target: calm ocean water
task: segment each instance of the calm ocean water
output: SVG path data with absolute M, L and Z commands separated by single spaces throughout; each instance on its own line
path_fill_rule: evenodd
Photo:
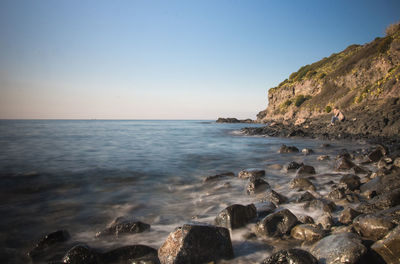
M 27 261 L 24 256 L 35 240 L 44 234 L 60 229 L 67 229 L 72 235 L 71 243 L 78 241 L 84 242 L 94 247 L 105 249 L 128 244 L 144 244 L 158 248 L 173 229 L 181 224 L 189 221 L 212 222 L 219 211 L 234 203 L 255 203 L 257 198 L 246 196 L 244 189 L 245 182 L 238 179 L 230 180 L 230 186 L 216 184 L 212 186 L 204 185 L 201 180 L 206 176 L 228 171 L 236 173 L 247 168 L 266 168 L 274 163 L 282 165 L 294 160 L 314 165 L 319 172 L 328 171 L 332 163 L 316 163 L 316 155 L 334 154 L 343 147 L 352 149 L 357 146 L 331 143 L 333 147 L 326 150 L 320 147 L 323 142 L 315 140 L 254 137 L 245 137 L 235 132 L 246 126 L 256 126 L 247 124 L 219 124 L 209 121 L 169 121 L 33 120 L 1 120 L 0 125 L 0 226 L 1 259 L 19 263 Z M 94 235 L 118 216 L 134 217 L 152 225 L 150 232 L 111 239 L 99 240 Z M 259 261 L 273 249 L 262 243 L 247 244 L 242 241 L 240 230 L 232 235 L 237 262 Z M 289 175 L 282 170 L 267 169 L 267 179 L 274 188 L 290 196 L 290 191 L 283 186 L 295 175 Z M 300 149 L 306 147 L 314 149 L 316 154 L 310 156 L 294 155 L 278 155 L 277 151 L 282 143 L 295 145 Z M 296 212 L 302 213 L 301 208 L 291 208 Z

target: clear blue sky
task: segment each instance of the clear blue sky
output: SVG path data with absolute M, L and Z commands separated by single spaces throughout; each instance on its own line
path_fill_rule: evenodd
M 400 1 L 347 1 L 268 1 L 244 0 L 154 1 L 150 0 L 80 1 L 36 1 L 0 0 L 0 118 L 84 118 L 149 119 L 214 119 L 220 116 L 253 117 L 267 106 L 267 90 L 275 86 L 300 67 L 342 50 L 351 44 L 363 44 L 383 35 L 387 25 L 400 20 Z

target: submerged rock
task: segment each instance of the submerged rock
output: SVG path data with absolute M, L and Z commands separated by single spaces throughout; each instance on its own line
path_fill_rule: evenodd
M 298 163 L 294 161 L 290 162 L 286 167 L 287 172 L 288 171 L 292 170 L 296 170 L 300 168 L 303 164 L 304 163 Z
M 356 235 L 351 233 L 340 233 L 331 235 L 324 238 L 318 242 L 311 248 L 311 252 L 321 263 L 330 264 L 342 263 L 355 264 L 366 254 L 367 250 L 365 246 L 361 243 L 361 239 Z
M 64 256 L 62 260 L 63 263 L 72 264 L 76 264 L 87 263 L 94 264 L 101 263 L 101 254 L 96 251 L 88 246 L 84 244 L 79 244 L 70 249 Z
M 256 207 L 252 204 L 245 206 L 239 204 L 235 204 L 228 207 L 221 211 L 215 219 L 215 225 L 225 227 L 230 229 L 234 229 L 242 227 L 249 223 L 257 217 L 257 212 Z
M 256 227 L 255 232 L 258 236 L 265 237 L 263 236 L 272 237 L 280 237 L 290 232 L 293 226 L 295 226 L 298 221 L 297 217 L 288 209 L 283 209 L 269 215 L 257 223 Z
M 305 175 L 314 174 L 316 173 L 314 168 L 313 166 L 305 165 L 304 164 L 296 171 L 296 175 L 299 176 Z
M 219 174 L 216 175 L 208 176 L 205 178 L 204 178 L 203 182 L 209 182 L 218 180 L 223 179 L 227 177 L 233 177 L 236 175 L 232 172 L 227 172 Z
M 158 262 L 157 251 L 156 249 L 143 245 L 132 245 L 130 246 L 125 246 L 118 248 L 112 250 L 102 254 L 102 263 L 115 263 L 122 264 L 124 263 L 129 264 L 146 260 L 146 259 L 156 263 Z
M 117 217 L 105 230 L 101 231 L 96 234 L 96 237 L 100 237 L 104 236 L 113 235 L 118 236 L 122 234 L 129 234 L 140 233 L 150 229 L 150 225 L 139 221 L 132 221 L 127 219 L 123 217 Z
M 316 241 L 322 239 L 325 234 L 325 232 L 314 225 L 308 224 L 302 224 L 294 227 L 291 231 L 291 236 L 296 239 L 298 240 L 309 241 Z
M 382 146 L 378 146 L 376 149 L 368 154 L 368 159 L 372 162 L 377 162 L 384 156 L 386 152 Z
M 265 170 L 253 169 L 249 169 L 251 170 L 243 170 L 238 173 L 238 177 L 242 179 L 255 178 L 260 178 L 265 176 Z
M 262 179 L 253 177 L 251 177 L 248 182 L 246 186 L 246 190 L 247 194 L 251 195 L 259 193 L 265 191 L 270 188 L 270 186 L 267 182 Z
M 310 192 L 307 191 L 305 192 L 299 196 L 296 200 L 296 202 L 303 202 L 310 201 L 316 199 Z
M 284 143 L 280 148 L 278 152 L 281 153 L 295 153 L 299 152 L 299 149 L 297 147 L 293 146 L 286 146 Z
M 262 264 L 318 264 L 318 262 L 316 258 L 308 252 L 300 249 L 289 249 L 287 250 L 281 250 L 275 253 L 269 257 L 263 260 Z
M 52 233 L 50 233 L 44 236 L 34 245 L 33 249 L 28 252 L 28 255 L 33 258 L 44 253 L 48 248 L 56 244 L 64 242 L 68 240 L 69 240 L 70 236 L 69 232 L 66 230 L 59 230 Z
M 352 169 L 355 165 L 351 160 L 345 157 L 340 157 L 336 162 L 335 169 L 339 171 L 343 171 Z
M 229 230 L 225 228 L 202 224 L 186 224 L 178 228 L 170 234 L 162 246 L 158 249 L 158 256 L 162 264 L 206 263 L 219 260 L 220 259 L 229 259 L 233 257 L 233 250 Z
M 310 190 L 315 191 L 316 188 L 315 187 L 313 183 L 309 180 L 305 178 L 301 178 L 295 177 L 297 178 L 292 179 L 290 183 L 290 187 L 291 189 L 306 190 Z
M 387 264 L 395 264 L 400 263 L 400 226 L 398 226 L 386 235 L 383 239 L 376 242 L 371 246 L 372 251 L 373 250 L 381 256 Z
M 330 158 L 330 156 L 326 155 L 321 155 L 317 157 L 317 160 L 322 161 L 331 159 Z

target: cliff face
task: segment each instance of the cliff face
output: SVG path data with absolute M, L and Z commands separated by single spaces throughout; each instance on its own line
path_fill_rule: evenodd
M 306 119 L 326 115 L 336 106 L 346 113 L 362 109 L 369 105 L 374 105 L 379 108 L 389 100 L 400 97 L 400 24 L 395 31 L 383 38 L 377 38 L 373 41 L 364 45 L 351 45 L 341 52 L 330 56 L 312 64 L 304 66 L 276 87 L 269 89 L 268 94 L 269 103 L 267 109 L 257 115 L 257 122 L 266 122 L 274 120 L 285 121 L 301 125 Z

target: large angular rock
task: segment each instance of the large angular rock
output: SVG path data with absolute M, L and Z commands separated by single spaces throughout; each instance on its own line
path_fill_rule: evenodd
M 239 204 L 235 204 L 228 207 L 221 211 L 215 219 L 215 224 L 218 226 L 227 227 L 225 228 L 234 229 L 239 228 L 244 226 L 251 222 L 251 221 L 257 217 L 257 212 L 256 207 L 252 204 L 245 206 Z
M 299 149 L 297 147 L 293 146 L 288 146 L 284 144 L 280 147 L 280 148 L 278 152 L 281 153 L 295 153 L 299 152 Z
M 133 220 L 129 220 L 123 217 L 118 217 L 105 229 L 104 230 L 97 233 L 96 236 L 99 237 L 105 236 L 112 235 L 118 236 L 124 234 L 129 234 L 140 233 L 150 229 L 150 225 L 139 221 Z
M 288 201 L 288 198 L 281 194 L 271 189 L 267 189 L 267 190 L 263 199 L 261 200 L 264 201 L 268 201 L 278 205 L 284 203 Z
M 56 244 L 64 242 L 68 240 L 69 240 L 70 236 L 67 230 L 59 230 L 52 233 L 50 233 L 46 235 L 39 239 L 39 240 L 34 246 L 28 253 L 29 256 L 33 258 L 44 253 L 50 247 Z
M 294 226 L 298 223 L 298 219 L 290 210 L 286 209 L 281 210 L 276 212 L 269 215 L 256 224 L 256 234 L 261 237 L 281 237 L 289 233 Z
M 377 148 L 368 154 L 368 159 L 372 162 L 377 162 L 384 156 L 386 152 L 384 148 L 382 146 L 378 146 Z
M 324 237 L 325 233 L 324 231 L 318 228 L 314 225 L 308 224 L 302 224 L 294 227 L 291 231 L 291 236 L 296 239 L 298 240 L 307 241 L 316 241 L 321 239 Z
M 233 177 L 236 175 L 232 172 L 226 172 L 224 173 L 218 174 L 216 175 L 208 176 L 202 180 L 204 181 L 202 182 L 213 182 L 219 180 L 224 179 L 228 177 Z
M 367 252 L 367 248 L 361 243 L 361 239 L 356 235 L 351 233 L 340 233 L 331 235 L 324 238 L 318 242 L 311 248 L 311 252 L 321 263 L 326 264 L 334 264 L 343 263 L 354 264 L 358 262 Z
M 316 189 L 314 185 L 311 181 L 306 178 L 301 178 L 295 177 L 297 178 L 292 179 L 289 185 L 291 189 L 306 190 L 316 191 L 314 190 Z
M 383 239 L 376 242 L 371 246 L 372 251 L 373 250 L 381 256 L 387 264 L 396 264 L 400 263 L 400 226 L 398 226 L 386 235 Z
M 247 194 L 251 195 L 266 191 L 267 189 L 271 188 L 268 182 L 264 181 L 264 180 L 259 178 L 251 177 L 247 183 L 246 188 L 246 190 Z
M 242 179 L 254 178 L 258 178 L 266 176 L 265 175 L 265 170 L 255 169 L 249 169 L 247 170 L 243 170 L 238 173 L 238 177 Z
M 88 246 L 84 244 L 78 244 L 69 250 L 64 256 L 62 260 L 62 263 L 71 264 L 75 264 L 88 263 L 93 264 L 102 263 L 101 260 L 101 254 L 96 251 Z
M 322 199 L 314 199 L 314 200 L 307 202 L 304 206 L 305 209 L 317 210 L 321 210 L 325 212 L 331 213 L 336 210 L 336 204 L 333 202 L 328 200 Z
M 186 224 L 181 227 L 177 228 L 174 232 L 170 233 L 163 245 L 158 249 L 158 256 L 162 264 L 206 263 L 219 260 L 220 259 L 229 259 L 233 257 L 233 250 L 229 230 L 225 228 L 202 224 Z
M 356 231 L 364 237 L 373 240 L 378 240 L 382 238 L 395 226 L 387 217 L 376 215 L 360 215 L 353 220 L 353 226 Z
M 348 174 L 343 176 L 342 177 L 340 180 L 340 185 L 348 189 L 354 191 L 352 190 L 358 189 L 361 184 L 360 179 L 360 177 L 355 175 Z
M 150 259 L 154 262 L 158 262 L 158 254 L 156 249 L 143 245 L 132 245 L 130 246 L 125 246 L 118 248 L 112 250 L 102 254 L 101 258 L 103 263 L 110 263 L 121 264 L 126 263 L 126 264 L 135 262 L 136 261 L 140 261 L 144 259 Z
M 300 249 L 289 249 L 287 250 L 281 250 L 275 253 L 269 257 L 263 260 L 262 264 L 318 264 L 318 262 L 316 258 L 308 252 Z

